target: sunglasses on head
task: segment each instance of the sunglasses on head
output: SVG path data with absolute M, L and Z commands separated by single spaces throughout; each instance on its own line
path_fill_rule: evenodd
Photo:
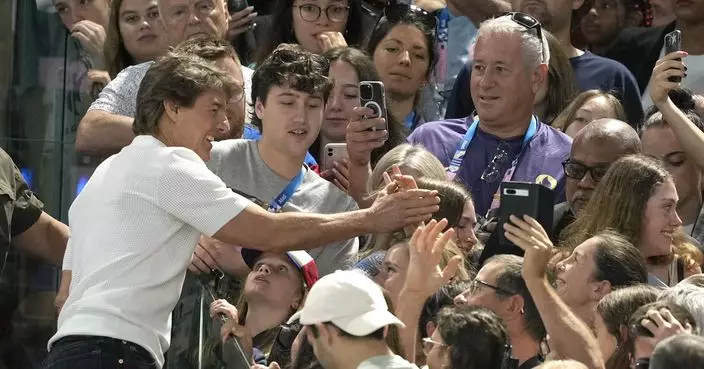
M 392 0 L 384 9 L 382 15 L 379 19 L 379 21 L 384 17 L 391 23 L 396 23 L 404 19 L 410 15 L 418 17 L 422 23 L 428 27 L 434 32 L 436 28 L 436 18 L 435 14 L 428 12 L 421 8 L 414 5 L 406 4 L 401 4 Z
M 542 48 L 544 47 L 542 42 L 543 38 L 542 27 L 539 21 L 534 17 L 528 14 L 519 12 L 505 12 L 497 16 L 497 18 L 502 17 L 509 17 L 514 22 L 524 27 L 528 30 L 536 29 L 536 34 L 541 42 L 541 55 L 544 62 L 545 59 L 545 50 Z

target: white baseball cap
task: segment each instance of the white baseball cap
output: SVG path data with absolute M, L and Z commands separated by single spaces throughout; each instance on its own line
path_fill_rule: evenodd
M 381 328 L 389 325 L 406 326 L 389 311 L 381 288 L 362 273 L 355 271 L 337 271 L 319 279 L 310 290 L 305 300 L 304 307 L 289 319 L 289 323 L 299 320 L 302 325 L 310 325 L 321 323 L 330 322 L 345 332 L 354 336 L 366 336 Z

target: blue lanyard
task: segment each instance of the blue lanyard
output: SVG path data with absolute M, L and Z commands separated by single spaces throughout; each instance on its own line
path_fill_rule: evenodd
M 479 119 L 475 118 L 465 134 L 454 155 L 448 168 L 448 172 L 452 177 L 458 171 L 466 154 L 466 152 L 474 138 L 475 137 L 477 128 L 479 123 Z M 523 139 L 520 154 L 513 160 L 512 167 L 516 167 L 518 159 L 521 155 L 524 149 L 537 132 L 537 120 L 536 116 L 532 116 L 531 121 Z
M 301 183 L 307 169 L 304 166 L 299 173 L 295 176 L 279 194 L 271 200 L 268 207 L 268 211 L 273 212 L 279 212 L 283 207 L 290 199 L 293 195 Z
M 415 111 L 413 111 L 405 117 L 405 125 L 407 129 L 412 130 L 413 130 L 414 126 L 415 126 L 416 116 L 417 116 Z

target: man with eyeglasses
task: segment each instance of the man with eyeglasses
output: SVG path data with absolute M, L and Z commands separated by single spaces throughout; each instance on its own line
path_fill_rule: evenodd
M 101 92 L 79 124 L 76 139 L 76 150 L 81 153 L 103 155 L 114 154 L 133 141 L 134 135 L 132 128 L 136 107 L 136 97 L 141 81 L 153 62 L 146 62 L 129 67 L 120 72 Z M 159 11 L 169 44 L 174 47 L 189 39 L 214 37 L 219 40 L 225 40 L 231 18 L 228 12 L 226 0 L 158 0 Z M 241 65 L 238 57 L 235 57 L 235 64 L 228 72 L 245 88 L 244 97 L 249 96 L 252 70 Z M 234 122 L 230 120 L 230 124 L 240 128 L 245 122 L 245 99 L 240 99 L 229 106 Z M 218 139 L 224 139 L 233 137 L 229 128 L 222 127 Z
M 492 217 L 499 205 L 500 197 L 498 191 L 503 181 L 516 181 L 541 183 L 555 190 L 557 202 L 564 200 L 564 175 L 560 164 L 568 156 L 571 139 L 562 133 L 541 122 L 533 113 L 536 94 L 546 82 L 550 53 L 540 23 L 534 18 L 524 13 L 509 13 L 482 23 L 475 40 L 471 95 L 476 107 L 476 116 L 427 123 L 419 127 L 409 138 L 409 142 L 421 144 L 438 157 L 448 168 L 448 173 L 471 190 L 478 216 Z
M 523 258 L 513 255 L 498 255 L 490 258 L 479 271 L 476 277 L 469 288 L 455 298 L 455 305 L 476 305 L 490 309 L 502 318 L 508 330 L 512 347 L 512 357 L 518 361 L 518 369 L 527 369 L 535 367 L 542 363 L 541 344 L 546 335 L 546 330 L 535 304 L 522 276 Z
M 593 121 L 587 125 L 575 136 L 571 150 L 569 159 L 562 164 L 566 178 L 566 193 L 567 201 L 557 205 L 555 209 L 553 230 L 552 234 L 553 242 L 557 243 L 561 232 L 568 226 L 588 203 L 597 185 L 612 163 L 624 156 L 641 152 L 641 143 L 636 131 L 626 123 L 618 120 L 605 118 Z

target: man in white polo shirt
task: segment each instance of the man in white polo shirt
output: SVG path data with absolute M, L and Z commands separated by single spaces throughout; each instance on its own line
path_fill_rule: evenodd
M 351 368 L 364 369 L 418 369 L 415 365 L 394 354 L 385 342 L 387 326 L 394 325 L 404 327 L 403 323 L 389 311 L 381 288 L 362 273 L 355 271 L 338 271 L 322 278 L 312 287 L 307 297 L 303 308 L 291 318 L 290 322 L 299 320 L 304 327 L 307 339 L 313 347 L 316 357 L 322 366 L 327 369 L 347 369 Z
M 414 190 L 398 191 L 398 181 L 386 186 L 387 196 L 380 197 L 370 209 L 331 215 L 296 213 L 271 213 L 250 202 L 230 189 L 206 167 L 217 126 L 226 120 L 226 104 L 239 90 L 234 79 L 208 61 L 192 55 L 171 53 L 152 65 L 145 75 L 138 94 L 134 130 L 137 136 L 132 143 L 99 166 L 69 210 L 71 235 L 64 258 L 64 268 L 73 272 L 69 295 L 59 317 L 57 334 L 49 341 L 50 352 L 46 362 L 46 369 L 97 369 L 101 368 L 146 369 L 161 368 L 170 342 L 170 315 L 178 299 L 187 268 L 199 237 L 203 234 L 228 243 L 269 252 L 307 249 L 369 233 L 388 232 L 429 218 L 438 208 L 439 199 L 432 191 Z

